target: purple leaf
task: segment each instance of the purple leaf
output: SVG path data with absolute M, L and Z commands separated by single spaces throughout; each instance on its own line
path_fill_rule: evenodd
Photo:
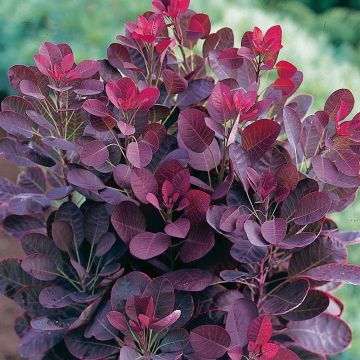
M 118 352 L 119 350 L 118 346 L 113 343 L 114 342 L 98 341 L 93 338 L 88 339 L 84 337 L 81 330 L 75 330 L 75 331 L 68 333 L 65 338 L 65 343 L 67 348 L 74 357 L 79 358 L 85 358 L 89 360 L 95 360 L 108 357 Z
M 52 285 L 45 288 L 40 292 L 39 296 L 39 300 L 40 304 L 46 308 L 53 309 L 57 309 L 64 308 L 73 303 L 70 296 L 72 294 L 68 291 L 67 291 L 61 287 L 56 285 Z
M 351 330 L 346 323 L 337 317 L 332 316 L 328 314 L 322 314 L 312 319 L 303 321 L 289 321 L 286 333 L 289 336 L 299 345 L 308 350 L 313 352 L 325 355 L 330 355 L 335 354 L 344 350 L 348 347 L 351 341 Z
M 147 260 L 155 257 L 165 252 L 169 247 L 171 243 L 171 239 L 169 235 L 162 233 L 157 233 L 143 232 L 136 235 L 131 239 L 130 246 L 130 252 L 135 256 L 143 260 Z
M 153 174 L 149 170 L 145 169 L 133 169 L 131 176 L 131 187 L 136 197 L 143 203 L 148 204 L 147 196 L 149 193 L 157 195 L 158 191 L 158 185 L 156 180 Z
M 301 305 L 305 298 L 308 292 L 310 285 L 308 281 L 304 279 L 300 279 L 295 281 L 291 283 L 287 283 L 280 286 L 277 290 L 270 293 L 269 294 L 264 302 L 262 307 L 265 313 L 271 315 L 278 315 L 285 314 L 290 311 L 295 309 Z
M 73 91 L 77 94 L 83 96 L 88 96 L 95 95 L 101 93 L 104 89 L 104 85 L 102 81 L 94 79 L 88 79 L 81 81 Z
M 114 234 L 110 232 L 107 232 L 101 236 L 98 243 L 97 244 L 95 255 L 99 257 L 104 256 L 112 247 L 115 243 L 116 242 L 116 238 Z
M 345 89 L 339 89 L 331 94 L 327 100 L 324 107 L 324 111 L 328 114 L 330 121 L 335 121 L 338 113 L 342 104 L 344 105 L 343 108 L 344 113 L 342 114 L 342 118 L 339 120 L 342 120 L 350 114 L 353 108 L 354 104 L 354 98 L 352 94 L 349 90 Z
M 295 150 L 300 141 L 302 129 L 301 121 L 299 116 L 296 112 L 296 111 L 291 108 L 287 106 L 285 108 L 284 106 L 283 117 L 284 125 L 286 134 L 290 143 Z
M 25 95 L 29 95 L 27 96 L 33 97 L 39 100 L 44 100 L 45 98 L 40 89 L 35 83 L 29 80 L 22 80 L 19 85 L 20 85 L 20 91 Z
M 262 236 L 261 231 L 261 227 L 256 221 L 252 220 L 248 219 L 250 220 L 245 221 L 244 225 L 244 229 L 248 239 L 253 245 L 260 247 L 266 247 L 267 245 Z
M 267 247 L 263 246 L 256 246 L 251 243 L 247 240 L 242 240 L 236 242 L 232 247 L 230 251 L 231 256 L 237 261 L 241 263 L 255 263 L 261 260 L 266 257 L 267 251 Z
M 190 227 L 190 222 L 188 219 L 184 218 L 179 218 L 174 222 L 167 224 L 164 230 L 167 234 L 173 237 L 181 238 L 185 238 L 187 235 L 189 231 Z
M 202 291 L 214 282 L 215 280 L 214 276 L 210 273 L 206 271 L 199 269 L 194 269 L 188 268 L 186 269 L 178 270 L 166 273 L 164 276 L 170 281 L 173 286 L 175 290 L 186 291 Z
M 91 166 L 95 167 L 99 166 L 103 164 L 108 160 L 109 156 L 109 152 L 107 147 L 103 142 L 98 140 L 94 140 L 87 143 L 82 147 L 80 154 L 80 158 L 83 163 L 88 166 Z
M 328 308 L 329 304 L 329 297 L 323 292 L 318 290 L 314 290 L 310 289 L 306 297 L 300 306 L 293 310 L 281 316 L 287 320 L 301 321 L 313 318 L 321 314 Z
M 178 122 L 179 134 L 184 143 L 186 147 L 193 151 L 197 153 L 201 153 L 205 151 L 209 146 L 212 142 L 214 138 L 214 132 L 209 128 L 207 126 L 205 122 L 206 114 L 198 110 L 194 109 L 186 109 L 180 113 Z
M 261 226 L 261 233 L 265 240 L 271 244 L 276 245 L 284 240 L 287 230 L 287 224 L 285 219 L 281 218 L 275 218 L 275 219 L 264 222 Z
M 87 112 L 95 116 L 103 118 L 108 116 L 111 115 L 111 114 L 106 105 L 102 102 L 96 99 L 89 99 L 84 102 L 83 107 Z
M 187 82 L 182 76 L 175 72 L 169 69 L 165 69 L 162 73 L 163 80 L 168 93 L 169 94 L 176 94 L 181 93 L 188 87 L 188 83 Z
M 75 149 L 75 145 L 71 142 L 64 139 L 50 136 L 48 137 L 43 137 L 42 140 L 43 143 L 51 147 L 60 149 L 66 151 L 72 151 Z
M 313 268 L 303 274 L 313 280 L 328 281 L 340 283 L 345 283 L 355 285 L 360 285 L 360 266 L 354 265 L 343 264 L 335 263 L 329 263 Z
M 152 150 L 150 146 L 144 142 L 138 142 L 137 141 L 130 143 L 127 147 L 126 151 L 126 155 L 129 161 L 134 167 L 139 168 L 143 168 L 147 166 L 151 161 L 152 157 Z
M 301 275 L 313 268 L 317 266 L 334 263 L 343 263 L 347 261 L 347 252 L 345 247 L 340 241 L 336 239 L 324 238 L 319 238 L 308 246 L 293 254 L 290 261 L 289 266 L 289 274 L 293 276 L 294 275 Z
M 280 132 L 281 128 L 279 124 L 274 121 L 265 119 L 263 120 L 259 120 L 251 124 L 244 129 L 242 134 L 243 148 L 248 152 L 252 162 L 258 161 L 271 147 L 277 138 Z
M 258 312 L 257 307 L 254 302 L 246 299 L 239 299 L 231 305 L 228 314 L 226 322 L 226 329 L 229 334 L 231 338 L 231 346 L 245 346 L 248 342 L 247 334 L 248 328 L 252 320 L 258 316 Z
M 31 122 L 24 116 L 11 111 L 2 111 L 0 114 L 0 124 L 1 128 L 11 135 L 23 137 L 27 138 L 31 138 L 33 135 L 31 124 Z
M 134 204 L 130 202 L 121 202 L 115 209 L 111 217 L 111 222 L 121 239 L 127 244 L 129 244 L 132 238 L 136 235 L 146 230 L 146 221 L 144 216 L 140 209 Z
M 48 255 L 40 254 L 31 254 L 24 259 L 21 264 L 22 269 L 29 274 L 35 278 L 39 280 L 48 281 L 54 280 L 58 275 L 56 264 L 53 261 Z
M 208 98 L 210 95 L 214 86 L 212 81 L 205 79 L 197 79 L 189 82 L 187 87 L 185 91 L 184 91 L 178 96 L 176 104 L 179 107 L 187 107 L 191 105 L 194 105 Z
M 68 171 L 67 175 L 67 179 L 69 182 L 71 184 L 87 190 L 96 191 L 104 188 L 105 186 L 103 183 L 96 175 L 89 171 L 84 169 L 79 168 L 75 168 Z
M 199 259 L 203 257 L 212 249 L 215 244 L 215 240 L 213 230 L 207 223 L 203 222 L 195 225 L 190 228 L 190 231 L 186 240 L 180 251 L 180 257 L 183 262 L 188 263 Z
M 35 111 L 31 110 L 27 110 L 26 113 L 27 116 L 35 123 L 39 126 L 47 130 L 54 131 L 55 131 L 55 127 L 42 115 Z
M 163 277 L 158 277 L 150 282 L 146 287 L 142 295 L 146 297 L 147 296 L 151 296 L 154 300 L 154 316 L 160 318 L 165 317 L 170 314 L 173 310 L 175 302 L 175 297 L 173 285 L 171 283 L 167 278 Z
M 331 204 L 331 200 L 325 193 L 319 192 L 313 192 L 306 195 L 299 201 L 298 206 L 293 219 L 296 224 L 301 225 L 305 225 L 316 222 L 321 219 L 327 214 L 330 209 Z
M 227 351 L 230 344 L 230 337 L 226 330 L 219 326 L 215 325 L 203 325 L 193 329 L 190 333 L 190 343 L 195 352 L 195 354 L 203 358 L 209 359 L 222 357 Z

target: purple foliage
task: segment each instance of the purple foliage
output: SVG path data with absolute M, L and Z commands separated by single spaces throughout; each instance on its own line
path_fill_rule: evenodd
M 25 312 L 15 323 L 20 339 L 19 354 L 26 359 L 124 359 L 129 360 L 268 359 L 277 360 L 322 359 L 345 350 L 351 342 L 351 329 L 341 318 L 343 304 L 331 292 L 341 283 L 360 285 L 360 266 L 347 264 L 347 245 L 360 243 L 359 233 L 340 233 L 335 223 L 326 217 L 329 213 L 343 210 L 354 200 L 360 184 L 360 114 L 347 120 L 355 104 L 350 90 L 342 89 L 331 94 L 323 109 L 307 116 L 312 100 L 310 95 L 294 95 L 302 80 L 302 73 L 293 65 L 277 58 L 282 47 L 281 26 L 273 26 L 264 33 L 257 27 L 245 33 L 240 44 L 235 44 L 233 31 L 227 27 L 212 33 L 209 16 L 189 10 L 190 0 L 152 0 L 153 9 L 125 27 L 125 32 L 108 48 L 106 60 L 75 62 L 71 48 L 65 44 L 44 43 L 35 57 L 35 66 L 15 65 L 9 71 L 9 83 L 19 95 L 7 97 L 1 104 L 0 127 L 8 134 L 0 140 L 0 153 L 22 169 L 15 184 L 0 178 L 0 217 L 2 230 L 20 240 L 25 254 L 23 260 L 7 259 L 0 262 L 0 292 L 14 300 Z M 202 45 L 202 56 L 192 51 Z

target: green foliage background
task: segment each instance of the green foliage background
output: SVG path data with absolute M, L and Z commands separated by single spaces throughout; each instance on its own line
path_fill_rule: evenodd
M 265 29 L 275 24 L 281 24 L 284 30 L 284 40 L 285 46 L 280 58 L 291 60 L 303 72 L 305 80 L 301 90 L 315 95 L 313 111 L 321 109 L 328 95 L 337 88 L 345 87 L 352 90 L 358 102 L 355 110 L 360 111 L 360 0 L 192 0 L 192 7 L 199 12 L 208 12 L 213 18 L 213 27 L 230 26 L 235 29 L 238 45 L 243 31 L 250 29 L 255 25 Z M 32 64 L 34 55 L 42 41 L 66 42 L 71 45 L 75 53 L 77 61 L 87 58 L 97 59 L 106 57 L 106 48 L 122 30 L 125 21 L 131 20 L 149 8 L 150 0 L 58 0 L 0 0 L 0 99 L 10 92 L 7 83 L 7 69 L 14 64 Z M 338 291 L 338 295 L 345 300 L 347 309 L 344 316 L 351 322 L 354 332 L 354 339 L 352 348 L 333 359 L 360 359 L 360 315 L 358 308 L 360 297 L 360 288 L 345 286 Z M 343 230 L 360 230 L 360 201 L 356 201 L 348 210 L 333 216 Z M 354 246 L 349 249 L 351 262 L 360 264 L 360 246 Z

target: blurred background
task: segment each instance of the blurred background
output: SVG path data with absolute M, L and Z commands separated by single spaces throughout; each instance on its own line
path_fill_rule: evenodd
M 227 25 L 235 30 L 237 45 L 239 45 L 242 33 L 256 25 L 264 30 L 275 24 L 281 24 L 284 34 L 284 46 L 280 58 L 293 62 L 304 74 L 304 83 L 299 91 L 314 94 L 313 112 L 322 109 L 325 101 L 331 92 L 339 88 L 347 88 L 351 90 L 358 101 L 354 113 L 360 111 L 360 0 L 192 0 L 192 8 L 199 12 L 207 12 L 211 16 L 214 29 Z M 133 20 L 141 13 L 150 8 L 151 0 L 63 0 L 59 1 L 39 0 L 0 0 L 0 101 L 11 92 L 7 82 L 7 69 L 14 64 L 24 64 L 31 65 L 40 43 L 46 41 L 69 43 L 74 51 L 77 62 L 85 58 L 98 59 L 106 57 L 106 48 L 122 30 L 125 21 Z M 352 360 L 360 359 L 360 288 L 344 286 L 336 293 L 345 301 L 346 307 L 345 318 L 350 322 L 354 332 L 354 337 L 351 349 L 331 359 Z M 17 360 L 16 350 L 17 338 L 13 331 L 13 321 L 19 310 L 4 298 L 0 296 L 0 360 Z M 342 230 L 360 230 L 360 198 L 347 211 L 332 215 Z M 18 243 L 0 234 L 0 257 L 15 257 L 22 254 Z M 0 176 L 6 176 L 13 180 L 18 170 L 0 158 Z M 349 247 L 350 263 L 360 264 L 360 246 Z

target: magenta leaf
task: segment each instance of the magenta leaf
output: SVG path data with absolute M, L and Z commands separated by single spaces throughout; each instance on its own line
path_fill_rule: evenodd
M 185 238 L 187 235 L 190 229 L 190 222 L 188 219 L 184 218 L 179 218 L 174 222 L 167 224 L 164 230 L 167 234 L 173 237 L 181 238 Z
M 129 161 L 134 167 L 139 168 L 143 168 L 147 166 L 151 161 L 152 157 L 152 151 L 150 146 L 144 142 L 135 142 L 137 141 L 130 143 L 127 147 L 126 151 L 126 155 Z
M 89 171 L 84 169 L 79 168 L 75 168 L 68 171 L 67 175 L 67 179 L 69 183 L 75 186 L 89 190 L 96 191 L 104 188 L 105 186 L 102 182 L 96 175 Z
M 272 326 L 270 318 L 267 316 L 260 316 L 252 320 L 249 326 L 247 334 L 248 340 L 253 342 L 258 345 L 263 345 L 269 342 L 272 336 Z

